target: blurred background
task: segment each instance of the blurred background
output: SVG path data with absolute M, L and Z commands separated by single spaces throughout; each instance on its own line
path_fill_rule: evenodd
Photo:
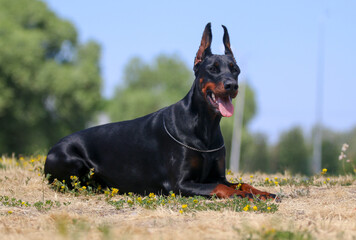
M 194 79 L 192 67 L 204 27 L 208 22 L 212 22 L 213 37 L 212 52 L 218 54 L 223 54 L 221 23 L 228 27 L 233 51 L 242 71 L 239 81 L 245 88 L 243 115 L 240 171 L 245 172 L 259 171 L 272 173 L 286 171 L 308 175 L 313 173 L 313 160 L 320 152 L 322 165 L 316 169 L 327 168 L 329 173 L 336 174 L 355 171 L 352 164 L 356 156 L 356 76 L 355 72 L 356 66 L 356 2 L 351 0 L 329 1 L 320 0 L 282 1 L 190 1 L 169 2 L 165 1 L 136 1 L 48 0 L 0 0 L 0 154 L 46 154 L 49 148 L 61 138 L 71 133 L 94 125 L 130 119 L 158 110 L 183 98 L 189 90 Z M 227 118 L 221 123 L 228 155 L 227 160 L 229 164 L 234 118 Z M 341 147 L 346 141 L 350 147 L 339 162 Z

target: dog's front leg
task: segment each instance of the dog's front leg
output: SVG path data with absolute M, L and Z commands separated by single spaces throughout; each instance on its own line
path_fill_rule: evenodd
M 231 188 L 245 192 L 250 193 L 256 196 L 257 195 L 259 195 L 260 200 L 273 199 L 279 200 L 279 198 L 274 194 L 263 191 L 261 191 L 248 184 L 244 183 L 236 184 L 231 184 L 230 182 L 230 188 Z
M 183 196 L 190 196 L 199 195 L 207 197 L 211 197 L 215 195 L 220 198 L 229 198 L 235 196 L 237 196 L 243 198 L 247 197 L 248 198 L 252 200 L 253 198 L 253 194 L 244 191 L 238 190 L 223 184 L 211 184 L 191 183 L 181 183 L 180 186 L 179 190 Z

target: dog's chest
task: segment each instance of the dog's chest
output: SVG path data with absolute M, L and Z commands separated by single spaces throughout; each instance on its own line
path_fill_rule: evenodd
M 224 168 L 224 159 L 222 154 L 216 153 L 198 153 L 200 154 L 195 154 L 189 158 L 187 162 L 187 166 L 190 171 L 191 176 L 195 179 L 199 179 L 199 181 L 204 181 L 208 176 L 212 175 L 216 175 L 217 172 L 220 172 L 220 168 Z

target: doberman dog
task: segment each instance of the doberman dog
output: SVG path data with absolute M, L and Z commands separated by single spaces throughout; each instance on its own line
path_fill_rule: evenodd
M 195 58 L 194 65 L 195 80 L 188 94 L 179 102 L 150 114 L 133 120 L 107 124 L 86 129 L 72 134 L 62 139 L 49 151 L 44 168 L 46 175 L 50 174 L 50 182 L 55 179 L 69 181 L 71 176 L 84 177 L 93 167 L 96 181 L 108 187 L 119 188 L 120 193 L 131 192 L 144 195 L 152 192 L 158 194 L 168 195 L 170 191 L 185 196 L 199 195 L 208 197 L 215 195 L 220 198 L 227 198 L 236 195 L 240 197 L 252 199 L 258 194 L 261 199 L 276 198 L 276 195 L 258 190 L 247 184 L 232 184 L 226 180 L 225 169 L 225 147 L 219 124 L 222 117 L 228 117 L 232 116 L 234 109 L 231 99 L 236 97 L 238 90 L 238 76 L 240 71 L 232 52 L 228 32 L 225 26 L 222 26 L 224 30 L 223 41 L 225 48 L 225 55 L 213 55 L 210 46 L 212 41 L 211 24 L 208 22 L 203 33 L 201 43 Z

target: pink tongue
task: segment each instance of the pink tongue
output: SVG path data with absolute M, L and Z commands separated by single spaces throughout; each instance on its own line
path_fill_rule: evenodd
M 218 106 L 219 106 L 219 110 L 222 115 L 222 116 L 226 117 L 230 117 L 232 116 L 234 111 L 234 107 L 229 97 L 225 97 L 227 98 L 217 98 Z

